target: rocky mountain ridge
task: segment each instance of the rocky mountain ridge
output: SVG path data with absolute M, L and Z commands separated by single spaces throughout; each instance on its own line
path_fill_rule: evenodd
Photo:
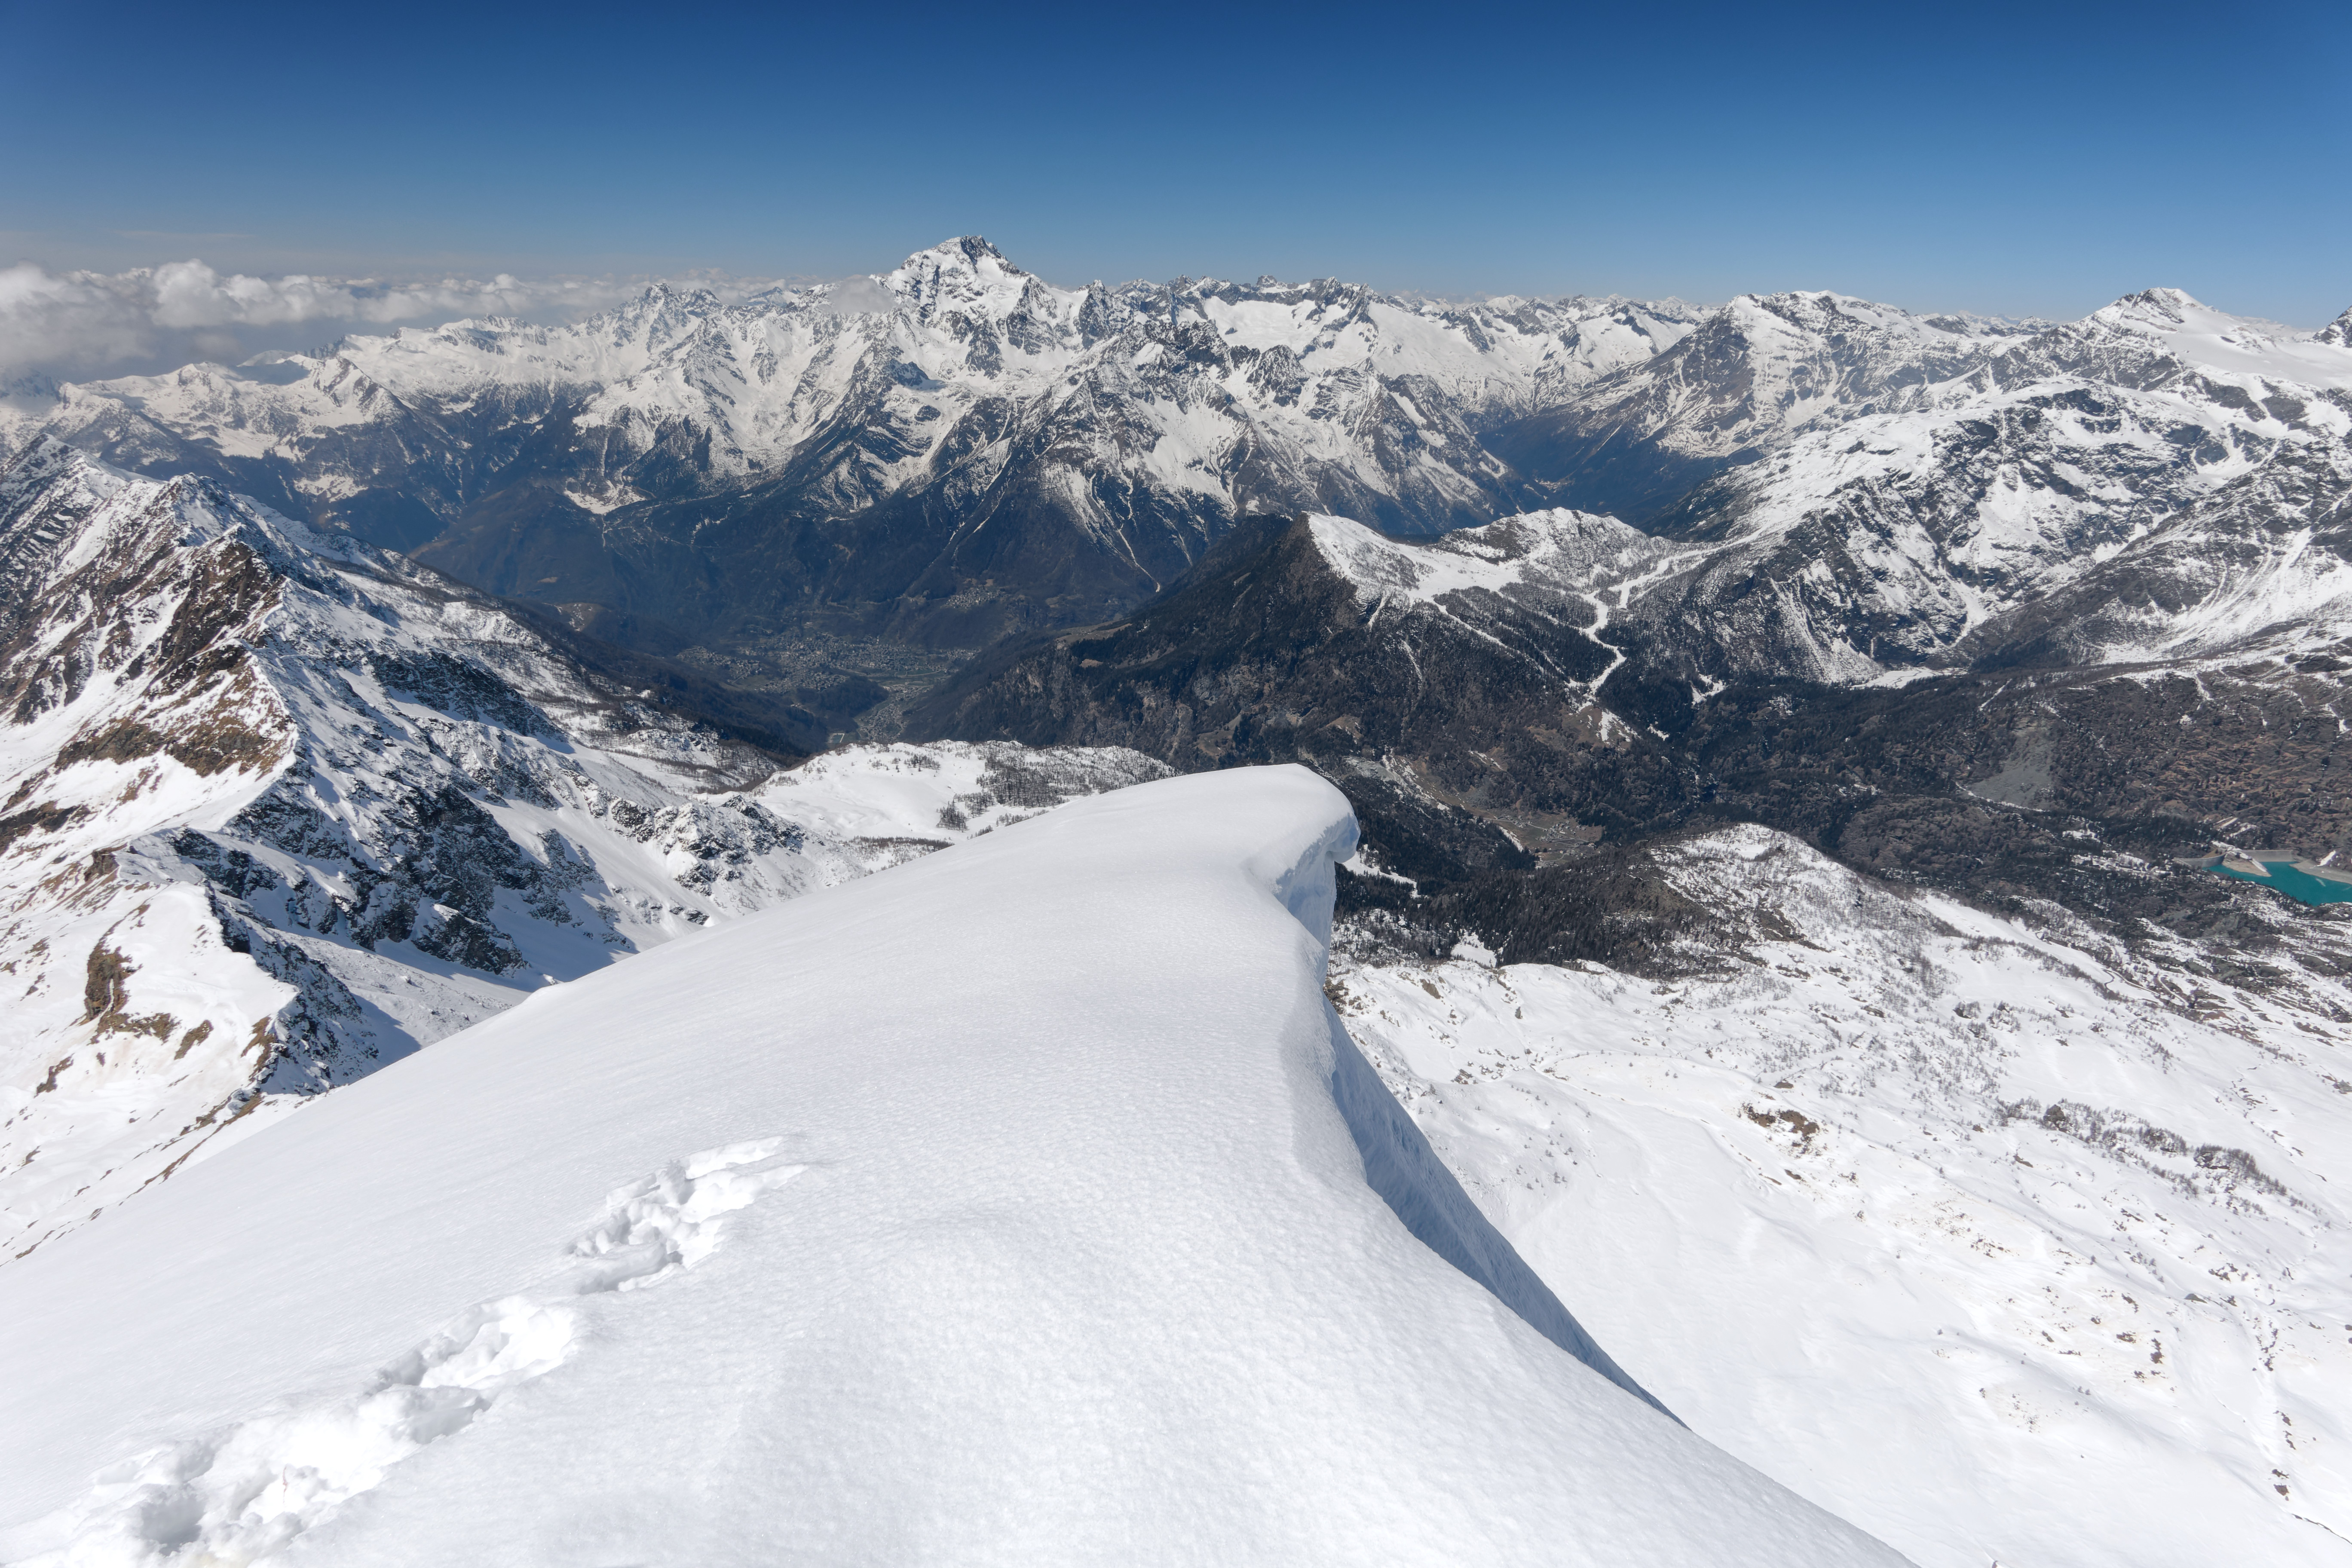
M 2343 734 L 2338 676 L 2352 641 L 2340 616 L 2284 614 L 2275 646 L 2022 673 L 2011 668 L 1831 686 L 1785 676 L 1696 675 L 1647 635 L 1641 594 L 1675 582 L 1686 547 L 1582 513 L 1527 515 L 1426 543 L 1393 541 L 1343 519 L 1265 520 L 1239 530 L 1190 582 L 1129 619 L 998 652 L 942 689 L 912 716 L 917 733 L 1133 747 L 1184 769 L 1293 759 L 1317 765 L 1349 793 L 1378 864 L 1430 888 L 1708 820 L 1761 820 L 1879 872 L 2002 900 L 2052 899 L 2093 915 L 2188 919 L 2221 895 L 2200 885 L 2152 889 L 2084 864 L 2068 831 L 2103 833 L 2148 857 L 2200 851 L 2216 836 L 2326 850 L 2352 845 L 2352 820 L 2333 782 Z
M 1502 300 L 1441 308 L 1343 284 L 1203 281 L 1057 289 L 969 237 L 931 248 L 870 281 L 772 291 L 739 304 L 658 286 L 625 308 L 561 329 L 494 320 L 343 342 L 323 355 L 68 387 L 37 426 L 141 472 L 211 474 L 282 510 L 426 556 L 478 586 L 550 600 L 583 599 L 697 626 L 715 616 L 761 625 L 818 608 L 970 643 L 1003 627 L 1006 593 L 1034 604 L 1013 621 L 1089 617 L 1173 580 L 1233 516 L 1258 506 L 1340 505 L 1408 531 L 1430 531 L 1510 510 L 1527 490 L 1475 435 L 1679 337 L 1696 313 L 1674 302 Z M 976 596 L 994 607 L 976 622 L 952 602 Z M 824 563 L 836 542 L 850 546 L 846 567 Z

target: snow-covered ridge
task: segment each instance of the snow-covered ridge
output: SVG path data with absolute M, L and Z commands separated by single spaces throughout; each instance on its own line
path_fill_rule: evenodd
M 1345 801 L 1301 769 L 1264 769 L 1163 782 L 1099 797 L 553 990 L 276 1125 L 0 1274 L 0 1352 L 18 1368 L 0 1463 L 14 1483 L 0 1554 L 157 1555 L 184 1542 L 300 1549 L 324 1563 L 509 1560 L 587 1549 L 615 1560 L 1356 1563 L 1388 1558 L 1558 1563 L 1894 1565 L 1895 1554 L 1713 1448 L 1564 1352 L 1414 1237 L 1373 1188 L 1332 1086 L 1336 1045 L 1322 988 L 1328 859 L 1353 841 Z M 600 1257 L 652 1289 L 574 1288 Z
M 1316 544 L 1327 561 L 1355 586 L 1360 600 L 1370 605 L 1386 602 L 1435 605 L 1446 595 L 1473 590 L 1503 595 L 1517 587 L 1567 592 L 1620 583 L 1675 552 L 1670 545 L 1606 516 L 1554 509 L 1519 514 L 1478 528 L 1457 531 L 1432 542 L 1406 542 L 1391 539 L 1353 520 L 1320 514 L 1308 519 Z
M 1034 752 L 1012 745 L 856 748 L 790 771 L 584 669 L 494 602 L 341 534 L 321 533 L 197 480 L 137 480 L 50 442 L 0 473 L 0 968 L 14 990 L 0 1032 L 0 1257 L 19 1255 L 219 1142 L 529 995 L 680 935 L 1008 824 L 1070 797 L 1165 772 L 1139 756 Z

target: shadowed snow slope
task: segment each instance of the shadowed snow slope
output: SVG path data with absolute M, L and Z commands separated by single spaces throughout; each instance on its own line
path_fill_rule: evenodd
M 299 1538 L 305 1563 L 1218 1562 L 1895 1564 L 1895 1554 L 1706 1444 L 1560 1350 L 1412 1235 L 1375 1193 L 1334 1092 L 1334 1023 L 1321 991 L 1333 863 L 1355 840 L 1342 797 L 1304 770 L 1279 767 L 1168 781 L 1114 793 L 558 986 L 270 1127 L 0 1275 L 0 1470 L 6 1559 L 85 1563 L 254 1562 Z

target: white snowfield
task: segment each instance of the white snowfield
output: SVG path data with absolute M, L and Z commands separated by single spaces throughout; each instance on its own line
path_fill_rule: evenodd
M 1355 842 L 1343 798 L 1303 769 L 1171 779 L 1108 795 L 559 986 L 319 1101 L 0 1273 L 0 1560 L 49 1563 L 1321 1563 L 1893 1565 L 1896 1554 L 1713 1447 L 1576 1358 L 1413 1236 L 1454 1227 L 1507 1290 L 1516 1262 L 1380 1096 L 1322 996 L 1333 865 Z
M 2267 985 L 2160 964 L 2062 916 L 2040 932 L 1933 894 L 1909 895 L 1858 876 L 1790 837 L 1748 825 L 1656 851 L 1683 896 L 1751 921 L 1756 941 L 1719 945 L 1710 973 L 1663 983 L 1597 965 L 1335 963 L 1333 989 L 1351 1033 L 1475 1203 L 1634 1374 L 1698 1432 L 1933 1568 L 2318 1568 L 2352 1563 L 2352 1216 L 2334 1184 L 2352 1181 L 2352 1086 L 2343 1076 L 2352 990 L 2324 976 Z

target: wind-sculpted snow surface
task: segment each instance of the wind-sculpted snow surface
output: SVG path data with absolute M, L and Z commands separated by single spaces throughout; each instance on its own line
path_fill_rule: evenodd
M 703 1260 L 717 1247 L 721 1220 L 807 1168 L 775 1157 L 784 1140 L 772 1137 L 709 1151 L 677 1162 L 610 1194 L 605 1218 L 573 1242 L 569 1253 L 582 1262 L 551 1291 L 503 1298 L 467 1310 L 415 1349 L 396 1357 L 352 1395 L 281 1401 L 267 1412 L 194 1438 L 166 1445 L 101 1472 L 89 1495 L 42 1528 L 70 1536 L 67 1546 L 32 1558 L 26 1568 L 63 1568 L 103 1563 L 247 1563 L 273 1557 L 348 1500 L 382 1483 L 393 1468 L 435 1442 L 467 1428 L 505 1394 L 560 1367 L 579 1329 L 569 1297 L 655 1286 Z
M 2041 929 L 1864 879 L 1782 834 L 1740 826 L 1653 848 L 1667 886 L 1717 924 L 1655 980 L 1596 964 L 1339 962 L 1333 981 L 1349 1029 L 1488 1218 L 1578 1310 L 1586 1328 L 1695 1430 L 1933 1568 L 2199 1568 L 2223 1563 L 2316 1565 L 2352 1563 L 2352 997 L 2328 964 L 2195 973 L 2056 913 Z
M 1041 752 L 1008 745 L 848 748 L 793 770 L 586 668 L 499 604 L 344 535 L 320 533 L 200 480 L 136 480 L 47 442 L 0 474 L 0 545 L 12 569 L 0 600 L 0 969 L 13 994 L 0 1026 L 0 1265 L 256 1123 L 555 984 L 646 947 L 1166 769 L 1131 754 Z
M 292 1497 L 331 1500 L 294 1522 L 302 1562 L 1058 1563 L 1896 1564 L 1894 1553 L 1709 1447 L 1563 1351 L 1412 1235 L 1375 1191 L 1332 1090 L 1335 1050 L 1322 983 L 1332 858 L 1354 841 L 1345 802 L 1312 774 L 1285 767 L 1161 782 L 1101 796 L 564 985 L 321 1100 L 0 1273 L 0 1357 L 12 1368 L 0 1451 L 9 1516 L 0 1556 L 80 1552 L 79 1562 L 192 1563 L 213 1542 L 268 1553 Z M 338 1470 L 292 1456 L 303 1418 L 368 1426 L 371 1458 Z M 621 1257 L 651 1289 L 579 1289 L 582 1268 Z M 129 1486 L 156 1487 L 180 1511 L 126 1520 Z M 665 1170 L 685 1148 L 723 1152 Z M 1617 1288 L 1589 1275 L 1580 1302 Z

